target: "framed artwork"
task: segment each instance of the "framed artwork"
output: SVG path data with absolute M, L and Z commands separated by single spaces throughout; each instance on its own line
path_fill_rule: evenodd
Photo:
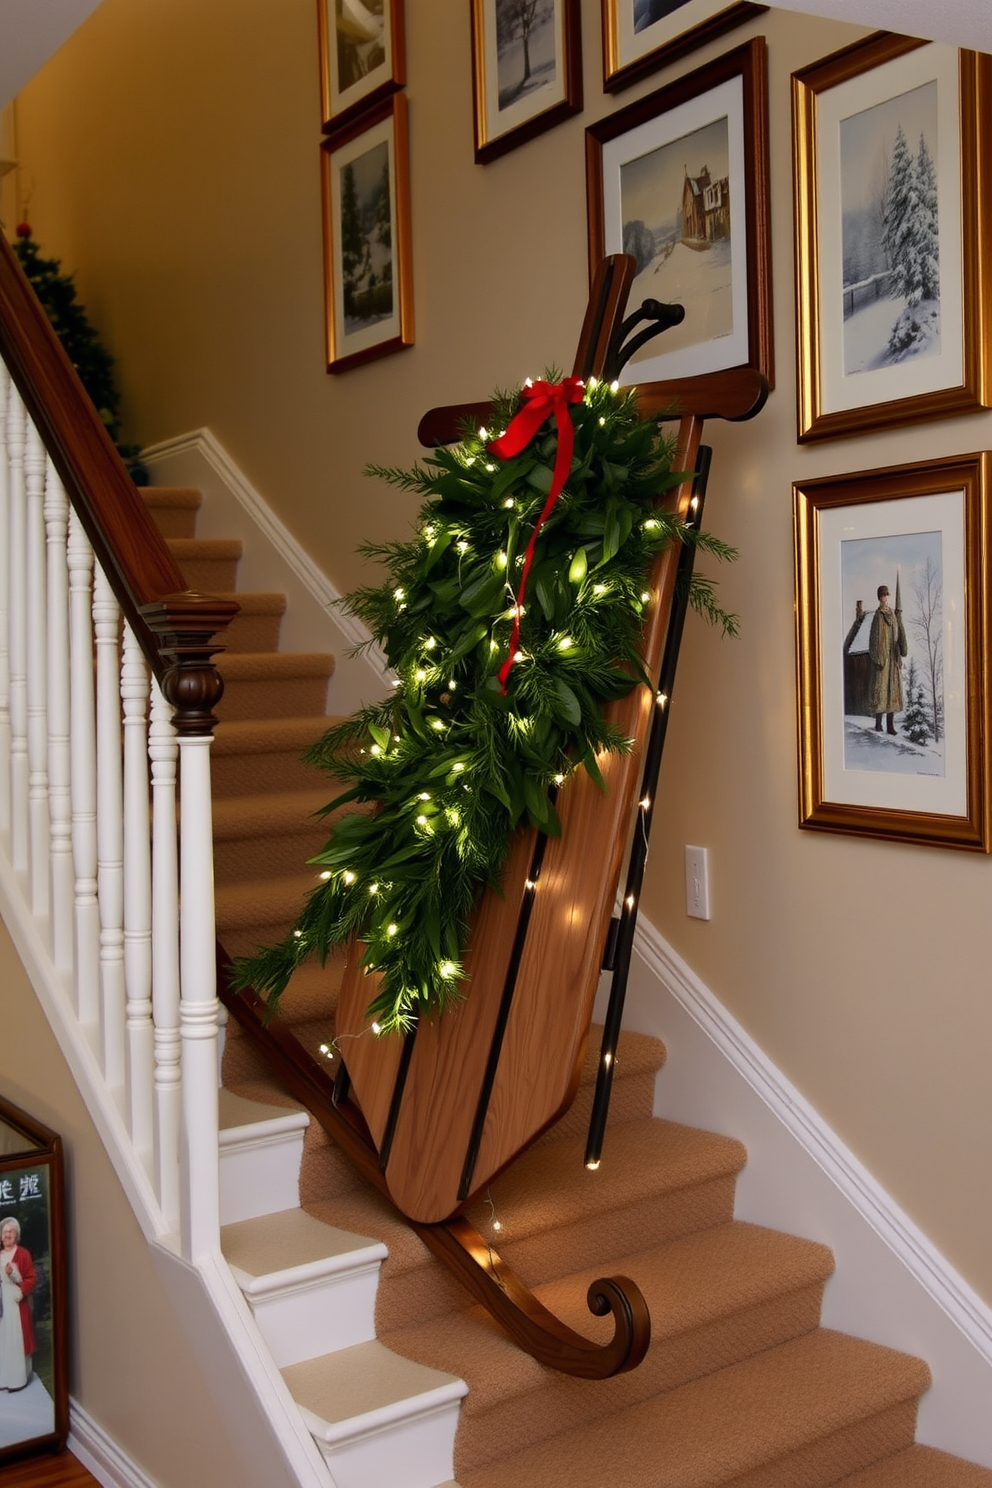
M 318 36 L 320 63 L 322 126 L 325 132 L 332 132 L 358 112 L 380 101 L 404 85 L 406 80 L 403 0 L 318 0 Z
M 475 145 L 475 158 L 478 163 L 492 161 L 582 109 L 580 0 L 471 0 Z
M 604 88 L 608 92 L 617 92 L 768 10 L 768 6 L 742 0 L 654 0 L 602 0 Z
M 414 344 L 414 334 L 410 237 L 409 168 L 406 98 L 396 93 L 332 136 L 322 143 L 327 371 L 337 373 Z
M 69 1424 L 66 1332 L 64 1184 L 61 1142 L 59 1136 L 0 1098 L 0 1421 L 0 1464 L 47 1449 L 58 1451 L 66 1440 Z
M 992 57 L 880 32 L 794 75 L 793 86 L 800 440 L 820 439 L 970 412 L 988 406 L 992 372 L 990 247 L 984 227 L 992 198 L 986 159 L 992 140 Z
M 586 132 L 586 151 L 590 274 L 604 253 L 628 252 L 638 266 L 629 297 L 631 310 L 647 299 L 684 306 L 684 321 L 636 352 L 624 371 L 626 381 L 641 382 L 689 376 L 743 366 L 755 368 L 773 382 L 767 107 L 767 48 L 760 36 L 593 125 Z
M 988 491 L 992 454 L 982 453 L 796 483 L 795 491 L 801 827 L 989 852 L 990 848 L 988 633 L 989 618 Z

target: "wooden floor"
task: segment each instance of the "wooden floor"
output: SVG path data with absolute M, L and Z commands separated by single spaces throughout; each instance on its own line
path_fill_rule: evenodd
M 59 1454 L 38 1456 L 4 1467 L 0 1467 L 0 1488 L 99 1488 L 98 1482 L 69 1451 L 65 1451 Z

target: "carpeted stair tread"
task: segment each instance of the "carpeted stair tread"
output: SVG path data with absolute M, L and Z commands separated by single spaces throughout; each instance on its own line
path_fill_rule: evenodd
M 272 832 L 303 831 L 314 828 L 313 817 L 329 799 L 325 788 L 307 790 L 263 793 L 240 797 L 222 799 L 214 804 L 214 838 L 222 840 Z M 327 828 L 323 826 L 324 836 L 328 835 Z M 319 820 L 316 824 L 320 829 L 323 825 Z
M 141 497 L 164 538 L 192 538 L 195 534 L 196 520 L 203 498 L 199 490 L 189 488 L 139 487 Z
M 226 682 L 248 680 L 266 680 L 287 677 L 312 677 L 331 676 L 334 666 L 334 656 L 329 653 L 308 653 L 296 652 L 278 653 L 261 652 L 257 653 L 222 653 L 218 658 L 218 664 Z
M 610 1271 L 633 1277 L 644 1294 L 652 1317 L 652 1348 L 690 1329 L 698 1328 L 719 1317 L 813 1285 L 822 1287 L 835 1268 L 832 1250 L 818 1243 L 740 1221 L 733 1221 L 609 1261 Z M 587 1289 L 603 1272 L 600 1265 L 534 1289 L 540 1300 L 570 1326 L 591 1336 L 610 1337 L 611 1322 L 591 1316 L 584 1302 Z
M 601 1256 L 628 1252 L 632 1235 L 643 1235 L 658 1243 L 732 1218 L 735 1179 L 747 1156 L 742 1144 L 730 1138 L 665 1121 L 649 1119 L 621 1124 L 608 1132 L 602 1165 L 595 1173 L 584 1168 L 585 1138 L 572 1137 L 551 1145 L 532 1147 L 492 1184 L 490 1192 L 503 1227 L 499 1249 L 505 1260 L 533 1285 L 597 1263 Z M 469 1218 L 482 1230 L 492 1218 L 484 1202 L 478 1202 L 469 1209 Z
M 629 1488 L 799 1488 L 825 1488 L 837 1482 L 837 1471 L 852 1473 L 912 1444 L 917 1396 L 929 1383 L 929 1370 L 920 1360 L 840 1334 L 821 1329 L 612 1415 L 606 1439 L 598 1421 L 476 1470 L 455 1469 L 464 1488 L 603 1488 L 604 1480 Z
M 310 870 L 295 876 L 253 880 L 232 884 L 217 884 L 215 892 L 216 900 L 215 911 L 219 937 L 231 955 L 248 953 L 239 944 L 236 948 L 230 931 L 252 931 L 249 949 L 285 932 L 277 928 L 295 922 L 304 898 L 316 881 L 314 872 Z
M 643 1292 L 653 1321 L 652 1342 L 647 1358 L 634 1372 L 593 1384 L 546 1369 L 514 1346 L 480 1306 L 416 1326 L 378 1332 L 382 1341 L 398 1352 L 440 1368 L 456 1369 L 470 1385 L 459 1436 L 459 1473 L 500 1457 L 508 1439 L 527 1446 L 732 1364 L 817 1328 L 824 1281 L 833 1269 L 833 1257 L 825 1247 L 733 1221 L 689 1238 L 608 1262 L 608 1274 L 632 1277 Z M 595 1319 L 586 1306 L 587 1287 L 604 1274 L 601 1266 L 535 1290 L 537 1297 L 567 1324 L 590 1339 L 605 1341 L 613 1334 L 612 1320 Z
M 992 1470 L 929 1447 L 914 1445 L 863 1471 L 843 1479 L 834 1488 L 992 1488 Z
M 315 716 L 229 719 L 218 724 L 211 753 L 212 782 L 215 802 L 226 796 L 283 790 L 309 790 L 321 781 L 326 800 L 332 799 L 336 789 L 334 777 L 303 761 L 304 751 L 321 738 L 337 720 L 324 714 Z
M 282 619 L 286 609 L 286 597 L 284 593 L 256 591 L 231 591 L 218 597 L 234 599 L 240 610 L 223 635 L 225 653 L 254 653 L 278 650 Z
M 237 566 L 243 553 L 243 543 L 236 539 L 184 537 L 175 538 L 167 537 L 166 542 L 190 589 L 208 593 L 230 592 L 236 589 Z
M 652 1116 L 656 1075 L 667 1058 L 662 1040 L 644 1034 L 622 1031 L 617 1045 L 614 1064 L 614 1079 L 610 1104 L 610 1126 Z M 601 1055 L 602 1026 L 594 1025 L 591 1029 L 581 1072 L 578 1092 L 572 1105 L 559 1122 L 540 1138 L 537 1145 L 548 1145 L 570 1135 L 586 1138 Z
M 218 655 L 217 662 L 226 689 L 215 710 L 221 721 L 271 716 L 281 713 L 298 715 L 319 713 L 326 705 L 327 685 L 334 670 L 335 658 L 329 653 L 234 652 Z

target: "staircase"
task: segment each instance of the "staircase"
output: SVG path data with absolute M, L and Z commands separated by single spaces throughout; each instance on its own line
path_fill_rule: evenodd
M 436 1488 L 455 1472 L 462 1488 L 717 1488 L 992 1488 L 992 1472 L 914 1443 L 916 1408 L 930 1375 L 920 1360 L 819 1327 L 821 1293 L 834 1265 L 828 1249 L 733 1219 L 735 1181 L 747 1155 L 737 1141 L 652 1118 L 653 1089 L 665 1053 L 658 1041 L 630 1033 L 620 1039 L 610 1128 L 600 1170 L 588 1173 L 581 1162 L 596 1064 L 590 1055 L 577 1101 L 564 1120 L 502 1175 L 470 1218 L 549 1308 L 590 1338 L 611 1331 L 585 1309 L 586 1288 L 603 1274 L 629 1274 L 642 1287 L 653 1318 L 653 1345 L 639 1369 L 604 1382 L 588 1382 L 548 1371 L 516 1348 L 434 1259 L 383 1198 L 367 1189 L 326 1136 L 282 1091 L 233 1023 L 228 1029 L 221 1108 L 222 1249 L 339 1488 Z M 277 654 L 281 596 L 237 594 L 241 608 L 220 663 L 226 686 L 213 752 L 217 934 L 235 956 L 285 934 L 314 875 L 304 864 L 326 838 L 327 824 L 310 816 L 329 796 L 327 782 L 299 761 L 300 750 L 322 733 L 331 656 Z M 190 585 L 216 593 L 235 590 L 238 543 L 195 539 L 196 492 L 148 491 L 147 501 Z M 340 963 L 298 972 L 279 1006 L 297 1039 L 317 1059 L 333 1058 L 333 1008 Z

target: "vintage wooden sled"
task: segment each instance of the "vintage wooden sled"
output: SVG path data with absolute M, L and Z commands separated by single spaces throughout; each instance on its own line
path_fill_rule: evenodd
M 338 1001 L 337 1038 L 347 1057 L 334 1085 L 274 1017 L 263 1029 L 261 1001 L 252 995 L 229 999 L 230 1007 L 288 1084 L 435 1251 L 522 1346 L 544 1363 L 587 1378 L 605 1377 L 637 1365 L 651 1337 L 647 1309 L 635 1284 L 625 1277 L 599 1280 L 589 1290 L 590 1311 L 615 1316 L 615 1334 L 607 1345 L 593 1344 L 548 1313 L 461 1214 L 498 1174 L 567 1110 L 576 1093 L 602 970 L 613 969 L 613 989 L 604 1035 L 586 1162 L 595 1167 L 599 1158 L 657 778 L 684 613 L 677 570 L 691 566 L 691 551 L 671 549 L 658 558 L 649 583 L 654 597 L 644 631 L 643 656 L 656 688 L 640 685 L 608 708 L 611 719 L 636 742 L 632 753 L 600 761 L 608 788 L 605 794 L 580 770 L 556 798 L 562 836 L 551 840 L 531 828 L 520 828 L 512 845 L 500 894 L 486 893 L 474 914 L 466 963 L 470 989 L 463 1002 L 440 1018 L 425 1018 L 406 1038 L 372 1036 L 367 1010 L 376 988 L 352 947 Z M 678 419 L 676 469 L 693 473 L 666 499 L 688 521 L 698 521 L 709 458 L 700 438 L 705 418 L 748 419 L 760 411 L 768 392 L 762 375 L 743 369 L 637 388 L 644 414 Z M 572 375 L 613 379 L 636 348 L 674 318 L 653 301 L 623 319 L 635 263 L 618 254 L 600 264 L 582 329 Z M 432 410 L 421 422 L 418 436 L 428 448 L 458 439 L 468 420 L 485 423 L 490 406 L 482 402 Z M 620 915 L 614 916 L 627 839 L 632 839 Z

